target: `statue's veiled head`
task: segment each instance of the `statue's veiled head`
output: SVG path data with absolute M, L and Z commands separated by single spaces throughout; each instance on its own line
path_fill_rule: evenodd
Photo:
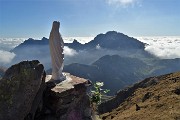
M 58 21 L 54 21 L 53 23 L 52 30 L 58 30 L 59 32 L 60 22 Z

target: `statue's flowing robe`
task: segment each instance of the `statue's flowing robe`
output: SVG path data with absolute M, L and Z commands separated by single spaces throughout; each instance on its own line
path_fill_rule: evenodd
M 59 32 L 59 29 L 60 23 L 55 21 L 56 22 L 53 22 L 52 30 L 51 30 L 49 38 L 50 51 L 51 55 L 52 65 L 52 79 L 55 80 L 61 80 L 63 76 L 62 72 L 63 68 L 64 55 L 63 53 L 64 43 L 62 38 Z

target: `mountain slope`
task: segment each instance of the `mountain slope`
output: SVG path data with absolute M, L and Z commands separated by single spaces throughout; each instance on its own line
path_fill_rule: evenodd
M 162 59 L 154 60 L 153 63 L 154 65 L 152 66 L 159 66 L 159 70 L 158 68 L 153 74 L 155 75 L 159 75 L 167 73 L 175 72 L 180 70 L 180 58 L 177 58 L 173 59 Z
M 111 55 L 107 55 L 102 57 L 91 65 L 85 65 L 76 63 L 74 64 L 66 65 L 64 68 L 64 72 L 68 72 L 74 75 L 88 79 L 89 79 L 94 82 L 97 81 L 103 81 L 105 85 L 104 87 L 111 90 L 109 94 L 113 94 L 118 90 L 133 83 L 137 82 L 137 80 L 141 80 L 141 79 L 145 78 L 145 71 L 146 71 L 151 68 L 142 61 L 136 58 L 120 57 L 122 56 L 115 55 L 109 56 Z
M 105 55 L 90 65 L 85 65 L 77 63 L 73 64 L 67 65 L 64 67 L 64 71 L 67 72 L 72 73 L 70 74 L 88 79 L 89 79 L 94 82 L 97 81 L 103 81 L 105 85 L 104 87 L 111 90 L 109 94 L 114 94 L 118 91 L 116 90 L 122 89 L 125 87 L 133 84 L 140 80 L 144 79 L 148 77 L 153 76 L 165 74 L 172 72 L 175 72 L 180 70 L 180 59 L 165 60 L 157 59 L 150 61 L 147 63 L 140 59 L 128 57 L 122 57 L 118 55 Z
M 130 87 L 119 92 L 118 92 L 117 96 L 110 100 L 103 103 L 99 106 L 99 109 L 100 113 L 105 113 L 100 115 L 103 120 L 111 120 L 109 119 L 116 120 L 144 120 L 142 119 L 151 120 L 155 120 L 159 119 L 164 120 L 179 120 L 180 118 L 180 72 L 176 72 L 176 73 L 167 74 L 161 76 L 148 78 L 144 80 L 141 82 L 137 83 L 131 87 Z
M 2 66 L 0 66 L 0 79 L 1 79 L 5 72 L 7 68 L 6 68 Z

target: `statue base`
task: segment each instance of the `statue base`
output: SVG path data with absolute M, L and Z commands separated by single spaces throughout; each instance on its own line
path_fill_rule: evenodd
M 70 74 L 68 73 L 62 73 L 62 77 L 61 75 L 60 79 L 56 80 L 52 79 L 52 75 L 47 75 L 46 77 L 46 81 L 53 82 L 56 84 L 57 84 L 65 80 L 66 80 L 66 74 Z
M 75 77 L 77 76 L 70 75 L 70 73 L 63 73 L 64 77 L 65 75 L 65 80 L 61 81 L 62 80 L 53 80 L 51 79 L 52 75 L 46 75 L 46 77 L 45 81 L 49 87 L 50 86 L 54 88 L 52 90 L 59 92 L 67 91 L 68 90 L 72 89 L 76 86 L 80 86 L 82 85 L 86 87 L 90 86 L 92 83 L 90 81 L 83 78 Z

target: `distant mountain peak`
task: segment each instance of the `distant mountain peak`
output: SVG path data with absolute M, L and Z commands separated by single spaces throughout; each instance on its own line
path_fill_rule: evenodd
M 33 38 L 29 38 L 28 40 L 35 40 Z M 25 41 L 27 41 L 26 39 Z
M 104 34 L 100 33 L 102 34 L 97 35 L 94 39 L 95 40 L 93 40 L 86 44 L 86 45 L 88 48 L 92 48 L 99 44 L 102 48 L 115 49 L 143 49 L 144 51 L 145 45 L 145 44 L 132 37 L 130 37 L 122 33 L 115 31 L 109 31 Z
M 116 34 L 121 32 L 114 31 L 109 31 L 104 34 Z M 121 33 L 121 34 L 122 34 L 123 33 Z
M 48 40 L 48 38 L 44 37 L 40 40 Z
M 75 38 L 73 41 L 73 44 L 82 44 L 80 43 L 79 43 Z

